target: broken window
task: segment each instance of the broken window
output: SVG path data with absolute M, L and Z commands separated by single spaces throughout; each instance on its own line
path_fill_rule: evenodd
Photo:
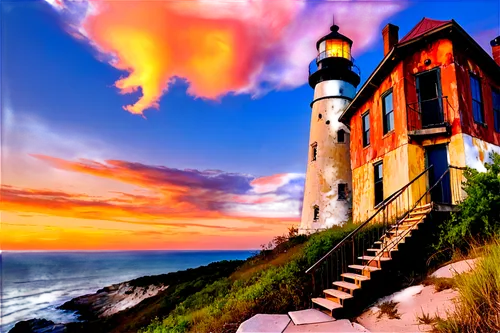
M 314 213 L 313 220 L 316 221 L 319 219 L 319 206 L 315 205 L 314 208 Z
M 348 195 L 348 191 L 347 184 L 343 183 L 339 184 L 338 185 L 338 200 L 346 200 Z

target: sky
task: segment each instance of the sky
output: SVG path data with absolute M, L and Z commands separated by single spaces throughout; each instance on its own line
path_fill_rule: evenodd
M 1 250 L 138 250 L 161 249 L 257 249 L 299 222 L 307 159 L 312 90 L 307 83 L 308 64 L 316 55 L 315 42 L 328 32 L 334 15 L 341 32 L 354 40 L 353 54 L 361 71 L 362 84 L 383 58 L 382 29 L 388 22 L 399 25 L 401 38 L 424 17 L 441 20 L 454 19 L 490 53 L 489 41 L 500 34 L 500 1 L 372 1 L 226 0 L 74 1 L 54 0 L 12 1 L 1 0 L 1 225 Z

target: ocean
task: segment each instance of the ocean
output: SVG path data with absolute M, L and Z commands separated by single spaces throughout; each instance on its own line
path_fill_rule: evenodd
M 0 275 L 1 300 L 0 315 L 0 332 L 6 333 L 19 321 L 35 318 L 43 318 L 61 323 L 76 321 L 76 316 L 72 313 L 55 309 L 56 307 L 75 297 L 95 292 L 105 286 L 126 281 L 143 276 L 162 274 L 196 267 L 223 260 L 246 259 L 256 251 L 122 251 L 118 252 L 1 252 Z

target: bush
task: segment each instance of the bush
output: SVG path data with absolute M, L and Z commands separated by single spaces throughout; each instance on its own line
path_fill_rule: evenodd
M 485 242 L 500 231 L 500 155 L 496 153 L 491 153 L 490 156 L 492 163 L 485 163 L 486 172 L 480 172 L 474 169 L 468 168 L 464 171 L 464 176 L 466 180 L 462 186 L 467 195 L 466 199 L 459 206 L 459 212 L 453 213 L 451 218 L 442 225 L 440 229 L 440 238 L 439 243 L 435 248 L 442 249 L 448 247 L 462 249 L 471 247 L 468 245 L 473 241 Z

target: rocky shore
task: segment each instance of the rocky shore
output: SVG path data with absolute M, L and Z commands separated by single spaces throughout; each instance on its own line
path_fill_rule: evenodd
M 214 262 L 206 266 L 154 276 L 147 276 L 105 287 L 93 293 L 77 297 L 61 305 L 58 309 L 66 311 L 74 311 L 81 321 L 72 323 L 55 323 L 49 320 L 38 318 L 18 322 L 8 333 L 101 333 L 136 332 L 140 328 L 148 325 L 154 317 L 167 315 L 180 302 L 190 295 L 200 290 L 205 286 L 230 275 L 244 262 L 240 260 Z

